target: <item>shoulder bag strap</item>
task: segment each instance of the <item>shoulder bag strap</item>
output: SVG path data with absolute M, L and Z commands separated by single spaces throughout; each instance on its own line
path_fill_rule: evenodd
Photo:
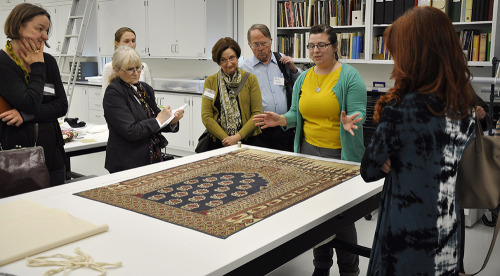
M 281 62 L 280 61 L 281 56 L 280 55 L 278 52 L 273 52 L 274 55 L 276 59 L 277 64 L 284 77 L 287 77 L 288 75 L 288 73 L 286 69 L 284 64 Z
M 35 140 L 34 138 L 35 141 L 34 144 L 35 148 L 37 146 L 37 142 L 39 129 L 39 124 L 37 123 L 35 123 L 34 128 L 35 135 L 34 136 Z
M 249 72 L 246 72 L 245 76 L 244 76 L 239 85 L 236 91 L 235 92 L 235 96 L 238 96 L 239 93 L 247 79 L 249 75 Z
M 491 243 L 489 249 L 488 253 L 480 270 L 475 273 L 471 274 L 468 274 L 460 273 L 460 276 L 470 276 L 475 275 L 481 272 L 486 266 L 488 262 L 492 252 L 495 245 L 496 239 L 499 231 L 500 225 L 500 216 L 498 216 L 497 219 L 496 224 L 493 235 Z

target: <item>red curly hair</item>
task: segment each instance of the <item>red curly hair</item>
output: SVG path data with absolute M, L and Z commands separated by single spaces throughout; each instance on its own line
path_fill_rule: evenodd
M 448 16 L 436 8 L 426 6 L 424 7 L 416 7 L 409 10 L 384 31 L 384 36 L 387 47 L 394 59 L 394 68 L 390 77 L 395 81 L 394 87 L 390 89 L 386 95 L 380 97 L 376 105 L 373 119 L 378 122 L 385 106 L 392 99 L 399 101 L 404 94 L 415 93 L 427 94 L 434 93 L 447 105 L 444 110 L 433 110 L 429 107 L 430 111 L 437 116 L 447 116 L 454 119 L 464 118 L 470 115 L 471 110 L 474 106 L 474 92 L 470 84 L 471 74 L 467 66 L 466 58 L 460 45 L 458 36 Z

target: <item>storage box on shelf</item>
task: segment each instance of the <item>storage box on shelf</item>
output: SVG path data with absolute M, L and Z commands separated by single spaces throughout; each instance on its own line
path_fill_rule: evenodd
M 372 0 L 300 0 L 290 1 L 274 0 L 271 6 L 271 24 L 275 40 L 274 49 L 293 57 L 295 62 L 304 63 L 311 62 L 307 55 L 309 51 L 303 51 L 307 44 L 309 31 L 311 26 L 320 23 L 330 24 L 344 39 L 340 39 L 339 55 L 342 62 L 351 63 L 386 64 L 393 64 L 390 55 L 384 48 L 382 38 L 383 33 L 390 24 L 408 9 L 415 5 L 415 0 L 394 1 Z M 467 6 L 467 0 L 456 0 L 452 1 L 428 1 L 428 4 L 441 9 L 450 16 L 458 35 L 466 33 L 473 29 L 471 38 L 464 42 L 463 48 L 470 53 L 469 66 L 491 66 L 491 58 L 500 54 L 500 29 L 498 25 L 498 17 L 500 10 L 499 1 L 483 1 L 489 5 L 477 5 Z M 347 35 L 350 39 L 354 34 L 362 35 L 364 41 L 362 50 L 357 51 L 362 54 L 356 59 L 352 57 L 352 40 L 348 40 L 344 45 L 349 45 L 350 53 L 346 54 L 346 49 L 342 47 L 342 43 Z M 346 11 L 336 17 L 338 10 Z M 350 9 L 339 9 L 339 4 Z M 361 24 L 356 20 L 353 18 L 361 18 Z M 476 43 L 474 46 L 474 35 L 476 35 Z M 303 53 L 303 57 L 296 53 Z M 345 5 L 352 2 L 351 6 Z M 476 52 L 477 58 L 473 57 Z M 424 1 L 419 3 L 424 5 Z

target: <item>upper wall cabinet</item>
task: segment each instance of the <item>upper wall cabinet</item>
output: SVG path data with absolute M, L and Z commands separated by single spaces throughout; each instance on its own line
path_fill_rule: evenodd
M 11 8 L 18 4 L 26 2 L 23 0 L 0 0 L 0 7 L 9 7 Z M 1 18 L 3 19 L 4 22 L 5 20 L 5 18 Z
M 147 57 L 147 50 L 146 48 L 147 38 L 145 16 L 145 1 L 129 0 L 111 0 L 109 1 L 98 1 L 97 19 L 98 21 L 98 33 L 99 55 L 102 56 L 112 56 L 114 51 L 115 32 L 122 27 L 130 27 L 136 34 L 137 43 L 136 46 L 136 51 L 143 57 Z
M 132 28 L 135 32 L 137 37 L 137 44 L 136 49 L 142 57 L 161 58 L 205 59 L 210 57 L 209 50 L 213 46 L 213 42 L 222 37 L 233 36 L 233 0 L 149 0 L 145 1 L 129 0 L 98 0 L 98 13 L 99 29 L 99 56 L 112 56 L 114 49 L 114 34 L 117 29 L 124 26 Z
M 147 21 L 149 33 L 149 57 L 156 57 L 200 58 L 205 58 L 205 36 L 206 32 L 205 27 L 206 18 L 205 13 L 205 0 L 149 0 L 147 4 Z

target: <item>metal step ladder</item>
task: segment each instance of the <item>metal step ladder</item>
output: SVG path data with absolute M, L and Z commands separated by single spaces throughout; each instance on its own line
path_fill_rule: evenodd
M 68 106 L 71 106 L 72 97 L 80 63 L 85 42 L 90 19 L 95 0 L 73 0 L 71 7 L 65 34 L 60 54 L 57 61 L 63 83 L 66 89 L 66 93 L 68 97 Z M 76 45 L 76 49 L 73 53 L 70 49 L 70 45 Z M 77 14 L 77 12 L 83 10 L 83 14 Z M 69 111 L 65 117 L 67 118 Z

